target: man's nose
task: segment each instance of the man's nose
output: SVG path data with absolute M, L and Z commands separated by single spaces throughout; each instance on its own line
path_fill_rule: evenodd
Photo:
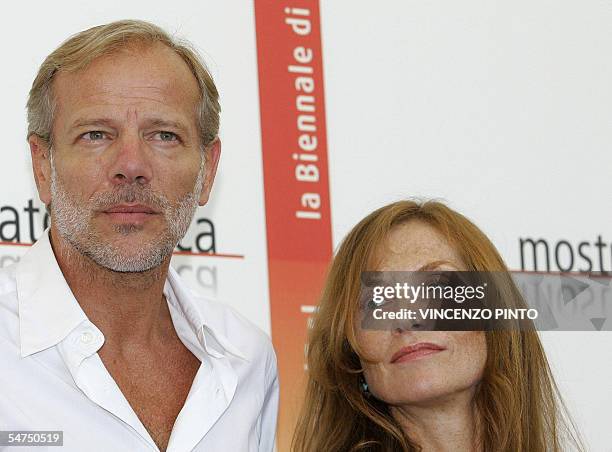
M 118 139 L 114 146 L 111 163 L 109 167 L 109 179 L 116 185 L 137 183 L 141 185 L 146 185 L 150 183 L 152 176 L 152 166 L 150 150 L 147 147 L 145 142 L 139 137 L 137 133 L 132 133 Z

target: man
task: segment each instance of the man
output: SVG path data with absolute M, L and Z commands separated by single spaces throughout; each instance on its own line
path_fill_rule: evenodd
M 139 21 L 120 21 L 86 30 L 69 39 L 45 59 L 34 82 L 28 102 L 28 139 L 39 197 L 50 212 L 51 226 L 15 267 L 0 270 L 0 431 L 63 431 L 63 450 L 76 451 L 269 451 L 273 450 L 278 398 L 276 359 L 268 337 L 227 307 L 192 295 L 169 264 L 172 251 L 185 233 L 197 206 L 207 203 L 220 155 L 218 93 L 210 76 L 194 52 L 152 24 Z

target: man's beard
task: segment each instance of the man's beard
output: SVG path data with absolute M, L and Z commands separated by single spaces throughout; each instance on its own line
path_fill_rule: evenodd
M 88 257 L 102 267 L 118 272 L 143 272 L 159 266 L 171 253 L 185 234 L 190 224 L 198 204 L 204 176 L 204 159 L 203 155 L 194 189 L 173 205 L 163 194 L 153 192 L 150 188 L 141 186 L 136 183 L 118 186 L 112 192 L 97 194 L 92 197 L 87 205 L 83 205 L 69 194 L 58 179 L 51 153 L 51 203 L 50 208 L 53 222 L 59 234 L 79 252 Z M 152 208 L 165 218 L 167 226 L 160 235 L 143 244 L 136 252 L 129 253 L 109 240 L 105 240 L 92 226 L 94 213 L 103 211 L 113 206 L 138 203 Z M 119 224 L 114 227 L 116 232 L 125 236 L 138 233 L 143 227 L 131 224 Z

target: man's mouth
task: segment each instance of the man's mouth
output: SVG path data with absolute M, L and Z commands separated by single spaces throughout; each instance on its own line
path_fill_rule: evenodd
M 147 220 L 158 214 L 158 212 L 151 207 L 141 204 L 120 204 L 103 210 L 103 213 L 108 216 L 114 221 L 125 223 L 142 223 Z

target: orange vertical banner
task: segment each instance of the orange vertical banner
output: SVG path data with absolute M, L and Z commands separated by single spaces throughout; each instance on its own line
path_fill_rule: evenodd
M 272 335 L 279 362 L 281 397 L 278 430 L 278 451 L 288 451 L 299 407 L 304 373 L 304 355 L 308 318 L 317 303 L 325 274 L 332 252 L 329 185 L 320 21 L 318 0 L 305 0 L 281 2 L 274 0 L 255 0 L 255 9 L 266 220 Z

